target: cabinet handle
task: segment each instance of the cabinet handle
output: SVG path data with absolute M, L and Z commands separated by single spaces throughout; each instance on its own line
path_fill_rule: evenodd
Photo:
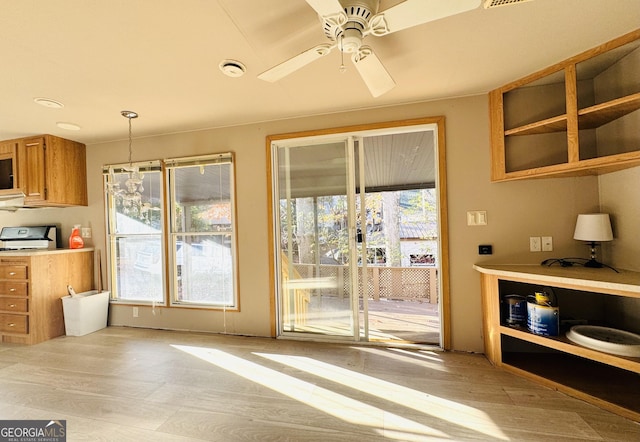
M 36 146 L 40 143 L 36 142 L 33 142 L 35 143 L 25 143 L 25 146 L 28 147 Z
M 9 323 L 8 326 L 11 327 L 15 327 L 15 323 Z
M 9 272 L 9 276 L 15 276 L 16 274 L 16 272 Z
M 17 290 L 14 288 L 10 288 L 9 290 L 10 292 L 14 292 Z
M 16 304 L 9 304 L 9 306 L 7 307 L 11 308 L 15 308 L 16 306 Z

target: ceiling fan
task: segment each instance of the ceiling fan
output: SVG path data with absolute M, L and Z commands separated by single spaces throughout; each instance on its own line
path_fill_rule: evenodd
M 482 0 L 407 0 L 382 12 L 378 12 L 379 0 L 304 0 L 318 13 L 325 34 L 331 43 L 320 44 L 293 57 L 258 75 L 260 79 L 271 82 L 275 82 L 316 60 L 329 54 L 336 47 L 343 53 L 351 54 L 353 64 L 373 96 L 378 97 L 395 87 L 395 82 L 371 47 L 363 44 L 363 39 L 369 35 L 380 37 L 412 27 L 477 8 Z M 343 64 L 340 70 L 344 70 Z

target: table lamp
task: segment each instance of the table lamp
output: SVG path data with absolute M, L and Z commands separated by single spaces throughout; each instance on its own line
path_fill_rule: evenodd
M 591 249 L 591 259 L 584 264 L 585 267 L 600 268 L 606 265 L 596 260 L 596 250 L 597 242 L 607 241 L 611 241 L 613 238 L 609 214 L 601 213 L 594 213 L 590 214 L 579 214 L 577 218 L 576 226 L 574 234 L 574 239 L 588 242 Z

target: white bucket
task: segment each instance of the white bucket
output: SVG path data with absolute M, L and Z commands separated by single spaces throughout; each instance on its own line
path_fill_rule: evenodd
M 92 291 L 83 292 L 73 296 L 66 296 L 62 298 L 66 336 L 82 336 L 97 331 L 106 327 L 107 325 L 109 298 L 109 291 L 98 293 L 96 289 Z

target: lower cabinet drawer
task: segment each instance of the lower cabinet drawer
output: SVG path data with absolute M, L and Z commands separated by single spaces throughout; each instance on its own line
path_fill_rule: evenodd
M 0 298 L 0 311 L 13 312 L 19 312 L 24 313 L 28 312 L 28 299 L 12 298 Z
M 23 315 L 0 314 L 0 332 L 15 333 L 28 333 L 28 317 Z
M 0 282 L 0 295 L 15 296 L 28 296 L 28 287 L 27 282 L 2 281 Z
M 4 264 L 0 266 L 0 277 L 3 279 L 27 279 L 27 266 L 23 265 L 10 265 Z

